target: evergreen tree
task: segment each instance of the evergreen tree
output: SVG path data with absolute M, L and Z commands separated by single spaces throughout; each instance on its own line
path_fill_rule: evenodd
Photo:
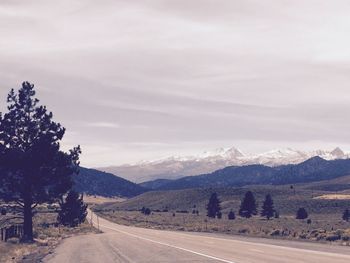
M 235 220 L 235 213 L 231 210 L 228 215 L 228 219 L 231 220 Z
M 305 208 L 299 208 L 296 215 L 296 219 L 304 219 L 308 218 L 308 214 Z
M 255 198 L 252 192 L 251 191 L 247 191 L 249 192 L 246 192 L 245 196 L 241 204 L 239 211 L 239 215 L 242 217 L 249 218 L 257 214 L 257 207 Z
M 52 120 L 53 115 L 43 106 L 38 105 L 39 101 L 35 96 L 34 85 L 24 82 L 18 92 L 11 90 L 7 98 L 8 110 L 4 115 L 0 114 L 0 162 L 1 166 L 0 179 L 0 198 L 2 198 L 7 202 L 15 202 L 22 208 L 24 219 L 24 230 L 23 241 L 33 241 L 33 229 L 32 225 L 33 209 L 39 204 L 46 202 L 51 203 L 59 200 L 72 188 L 72 175 L 77 172 L 79 156 L 81 152 L 79 147 L 75 148 L 68 153 L 66 153 L 60 150 L 60 143 L 65 133 L 65 129 L 59 124 Z
M 350 213 L 349 209 L 346 209 L 343 214 L 342 219 L 345 221 L 349 222 L 350 218 Z
M 60 202 L 60 206 L 61 210 L 59 211 L 58 218 L 58 222 L 63 225 L 73 227 L 75 227 L 85 221 L 87 214 L 87 206 L 83 201 L 83 196 L 74 191 L 70 191 L 67 196 L 65 200 Z
M 270 194 L 268 194 L 267 196 L 266 194 L 265 200 L 262 207 L 261 215 L 262 217 L 266 217 L 268 220 L 274 216 L 275 211 L 272 198 Z
M 218 198 L 216 193 L 213 193 L 211 196 L 207 205 L 207 216 L 211 218 L 215 218 L 221 211 L 220 200 Z

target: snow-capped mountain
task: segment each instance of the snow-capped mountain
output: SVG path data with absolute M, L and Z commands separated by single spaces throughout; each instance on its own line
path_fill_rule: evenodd
M 138 183 L 158 179 L 177 179 L 184 176 L 204 174 L 229 166 L 239 166 L 253 164 L 263 164 L 269 166 L 274 166 L 286 164 L 297 164 L 313 157 L 318 156 L 326 160 L 343 159 L 350 158 L 350 153 L 346 153 L 339 148 L 329 151 L 322 150 L 308 151 L 300 151 L 289 148 L 281 150 L 274 150 L 259 154 L 245 154 L 233 146 L 231 149 L 220 148 L 210 152 L 204 152 L 200 154 L 192 156 L 174 156 L 157 160 L 149 161 L 143 161 L 139 163 L 131 165 L 127 165 L 98 168 L 101 170 L 113 173 L 117 175 Z

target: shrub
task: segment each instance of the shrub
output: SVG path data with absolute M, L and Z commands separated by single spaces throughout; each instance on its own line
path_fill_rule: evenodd
M 145 208 L 144 213 L 146 215 L 150 215 L 151 213 L 151 212 L 150 208 Z
M 350 218 L 350 213 L 349 209 L 346 209 L 343 214 L 342 219 L 345 221 L 349 222 Z
M 7 213 L 6 209 L 5 208 L 1 208 L 1 215 L 5 216 Z
M 274 216 L 277 220 L 280 216 L 278 211 L 275 211 Z
M 306 210 L 304 209 L 306 208 L 299 208 L 296 215 L 296 219 L 304 219 L 308 218 L 308 214 Z
M 235 213 L 231 210 L 228 215 L 228 219 L 231 220 L 235 220 Z
M 307 224 L 311 224 L 312 222 L 311 218 L 310 220 L 309 218 L 307 221 Z
M 220 212 L 217 213 L 217 218 L 220 219 L 222 218 L 222 213 Z

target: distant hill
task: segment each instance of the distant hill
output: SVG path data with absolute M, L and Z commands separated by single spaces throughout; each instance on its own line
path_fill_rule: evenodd
M 169 190 L 195 188 L 220 187 L 236 186 L 267 184 L 277 185 L 288 184 L 302 183 L 319 181 L 332 179 L 350 174 L 350 159 L 328 161 L 318 157 L 314 157 L 306 161 L 296 165 L 286 165 L 274 167 L 270 167 L 262 165 L 233 166 L 218 170 L 212 173 L 195 176 L 190 176 L 171 181 L 165 184 L 160 184 L 159 188 L 152 188 L 159 190 Z
M 146 189 L 136 184 L 114 175 L 110 173 L 106 173 L 98 170 L 93 169 L 89 169 L 81 167 L 79 174 L 74 176 L 74 187 L 77 191 L 92 195 L 96 195 L 108 197 L 132 197 L 140 194 L 146 191 Z
M 236 212 L 245 193 L 249 190 L 253 192 L 257 200 L 259 209 L 260 209 L 266 194 L 268 193 L 272 195 L 275 204 L 275 208 L 281 213 L 294 215 L 295 211 L 300 207 L 305 207 L 308 212 L 317 213 L 341 213 L 349 204 L 349 200 L 321 200 L 314 198 L 341 189 L 343 194 L 350 193 L 350 175 L 341 177 L 335 179 L 309 183 L 295 184 L 292 190 L 289 184 L 283 185 L 252 185 L 240 187 L 225 187 L 201 188 L 147 192 L 122 202 L 109 203 L 100 205 L 99 208 L 109 210 L 138 210 L 144 207 L 148 207 L 153 210 L 161 210 L 168 209 L 169 211 L 186 210 L 191 213 L 193 208 L 200 210 L 200 213 L 205 213 L 206 208 L 209 198 L 213 192 L 217 193 L 222 203 L 223 212 L 227 214 L 232 209 Z M 326 186 L 332 186 L 333 191 L 329 191 Z
M 230 166 L 265 165 L 271 167 L 292 164 L 297 164 L 316 156 L 318 156 L 326 160 L 345 159 L 350 157 L 350 153 L 345 152 L 339 148 L 329 151 L 323 150 L 305 151 L 301 151 L 289 148 L 285 149 L 278 149 L 259 154 L 245 154 L 234 147 L 227 149 L 221 148 L 211 152 L 205 152 L 201 154 L 192 156 L 174 156 L 157 160 L 149 161 L 144 161 L 130 165 L 112 166 L 97 169 L 120 175 L 124 178 L 139 183 L 161 179 L 170 179 L 172 180 L 187 176 L 212 173 L 217 170 Z
M 144 182 L 145 183 L 140 183 L 139 185 L 147 189 L 153 190 L 158 189 L 162 187 L 167 184 L 168 184 L 174 180 L 166 179 L 156 179 L 156 180 Z

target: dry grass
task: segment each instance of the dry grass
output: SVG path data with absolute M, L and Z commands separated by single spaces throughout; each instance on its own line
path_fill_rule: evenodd
M 307 220 L 297 220 L 292 216 L 285 216 L 275 219 L 267 220 L 258 216 L 248 219 L 238 217 L 234 220 L 227 220 L 227 214 L 224 214 L 222 219 L 209 219 L 202 212 L 198 215 L 192 214 L 178 213 L 168 212 L 153 212 L 148 216 L 144 215 L 138 211 L 101 211 L 100 210 L 99 215 L 107 219 L 123 225 L 130 225 L 140 227 L 168 230 L 204 232 L 217 232 L 236 235 L 243 235 L 259 237 L 307 240 L 324 242 L 329 241 L 329 237 L 333 237 L 335 241 L 347 243 L 350 238 L 350 222 L 339 220 L 339 215 L 327 215 L 313 214 L 310 216 L 311 220 L 311 224 L 307 224 Z M 339 239 L 332 236 L 339 235 Z
M 313 198 L 316 199 L 333 200 L 350 200 L 350 194 L 326 194 L 319 196 Z
M 7 243 L 0 242 L 0 262 L 38 262 L 46 255 L 52 252 L 55 247 L 59 244 L 62 239 L 75 235 L 90 233 L 97 233 L 98 231 L 90 226 L 88 223 L 84 223 L 77 227 L 76 228 L 60 227 L 55 226 L 57 215 L 56 213 L 38 213 L 34 218 L 34 234 L 35 242 L 31 244 L 21 244 L 17 238 L 10 239 Z
M 126 200 L 122 198 L 114 198 L 98 196 L 84 195 L 84 202 L 88 204 L 100 204 L 112 202 L 120 202 Z

